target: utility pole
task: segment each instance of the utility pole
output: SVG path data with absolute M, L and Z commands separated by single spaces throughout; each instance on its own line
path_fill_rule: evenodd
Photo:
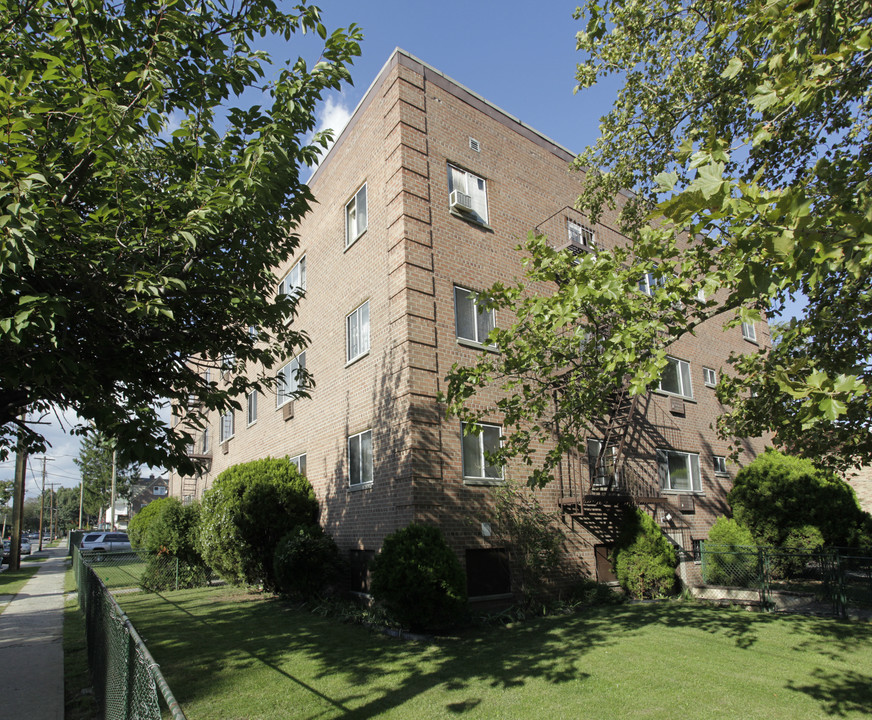
M 25 499 L 25 477 L 27 454 L 23 446 L 22 434 L 19 434 L 19 441 L 17 451 L 14 483 L 13 506 L 13 529 L 10 547 L 10 557 L 9 568 L 15 570 L 20 569 L 20 549 L 24 499 Z M 26 413 L 22 413 L 20 419 L 22 423 L 26 422 Z
M 50 491 L 50 503 L 49 526 L 49 534 L 52 541 L 56 539 L 55 527 L 56 525 L 54 495 L 54 488 L 57 483 L 49 483 Z
M 44 516 L 44 503 L 46 472 L 46 463 L 49 461 L 54 461 L 54 459 L 44 456 L 41 458 L 43 463 L 42 474 L 42 490 L 40 498 L 39 538 L 39 550 L 43 551 Z
M 80 476 L 80 490 L 79 509 L 78 522 L 77 529 L 82 529 L 83 502 L 84 481 Z
M 113 442 L 112 470 L 111 487 L 111 498 L 110 502 L 111 512 L 111 522 L 110 531 L 115 532 L 116 513 L 115 509 L 116 489 L 116 483 L 117 467 L 116 463 L 117 455 L 117 450 Z

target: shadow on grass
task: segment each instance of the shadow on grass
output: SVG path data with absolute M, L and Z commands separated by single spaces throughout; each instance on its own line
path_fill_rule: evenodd
M 210 697 L 216 690 L 216 673 L 225 670 L 244 671 L 262 664 L 300 688 L 321 708 L 311 716 L 335 715 L 361 720 L 378 716 L 438 687 L 452 692 L 443 706 L 448 713 L 461 715 L 477 708 L 484 700 L 473 695 L 484 686 L 496 691 L 524 687 L 533 677 L 554 685 L 589 681 L 579 661 L 589 652 L 640 634 L 640 654 L 645 652 L 643 634 L 653 626 L 693 629 L 730 639 L 740 651 L 753 652 L 762 631 L 770 623 L 786 623 L 796 629 L 796 651 L 829 649 L 831 653 L 849 653 L 872 644 L 872 627 L 797 617 L 789 618 L 694 606 L 661 604 L 593 608 L 582 614 L 540 619 L 511 627 L 482 629 L 429 644 L 397 641 L 356 627 L 294 610 L 281 601 L 227 590 L 210 594 L 198 591 L 165 594 L 162 602 L 154 596 L 128 596 L 121 602 L 165 671 L 182 705 Z M 816 671 L 814 684 L 787 684 L 787 689 L 813 697 L 829 715 L 872 709 L 872 676 L 855 671 L 844 673 Z

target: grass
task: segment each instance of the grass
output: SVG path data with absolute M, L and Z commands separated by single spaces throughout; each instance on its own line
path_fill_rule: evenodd
M 480 629 L 433 643 L 404 642 L 296 610 L 281 601 L 231 588 L 210 588 L 153 595 L 131 594 L 117 597 L 150 648 L 187 716 L 195 720 L 298 718 L 552 718 L 720 718 L 725 717 L 784 718 L 867 717 L 872 711 L 872 625 L 800 616 L 780 616 L 678 603 L 592 608 L 578 615 L 544 618 L 512 626 Z
M 18 570 L 8 569 L 0 574 L 0 595 L 15 595 L 20 592 L 28 580 L 39 570 L 39 566 L 30 566 L 28 567 L 22 567 Z
M 83 617 L 76 600 L 70 599 L 65 602 L 64 608 L 63 631 L 64 665 L 64 688 L 65 720 L 91 720 L 98 716 L 98 707 L 92 691 L 88 669 L 87 652 Z M 72 575 L 71 569 L 66 575 Z

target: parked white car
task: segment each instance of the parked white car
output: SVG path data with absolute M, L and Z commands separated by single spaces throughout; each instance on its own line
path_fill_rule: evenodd
M 127 533 L 111 532 L 99 532 L 97 533 L 89 533 L 82 538 L 79 548 L 80 552 L 92 555 L 99 553 L 122 551 L 127 551 L 131 550 L 131 545 Z

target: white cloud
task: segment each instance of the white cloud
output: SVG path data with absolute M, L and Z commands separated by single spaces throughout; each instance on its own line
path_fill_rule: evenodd
M 334 142 L 341 133 L 347 124 L 350 118 L 354 108 L 349 106 L 345 101 L 341 95 L 331 95 L 323 104 L 318 112 L 316 127 L 316 132 L 321 132 L 328 129 L 332 129 Z M 332 146 L 332 141 L 329 147 L 318 155 L 318 164 L 323 158 Z M 317 163 L 313 170 L 317 167 Z

